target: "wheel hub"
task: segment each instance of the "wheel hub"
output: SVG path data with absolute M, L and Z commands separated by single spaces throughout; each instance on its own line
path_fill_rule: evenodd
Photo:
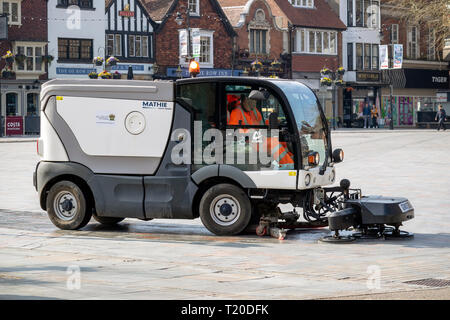
M 54 205 L 54 210 L 56 214 L 61 220 L 68 221 L 72 220 L 76 214 L 78 209 L 76 197 L 70 192 L 66 191 L 62 191 L 55 196 Z
M 232 225 L 239 218 L 240 214 L 240 207 L 239 203 L 237 199 L 230 195 L 220 195 L 213 200 L 211 204 L 210 211 L 211 216 L 214 221 L 218 224 L 224 226 Z

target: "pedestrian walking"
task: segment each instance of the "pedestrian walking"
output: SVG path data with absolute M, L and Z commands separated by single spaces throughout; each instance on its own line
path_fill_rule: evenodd
M 446 130 L 445 123 L 444 123 L 446 119 L 446 112 L 442 105 L 439 105 L 438 107 L 438 111 L 435 118 L 438 122 L 437 132 L 438 131 L 439 131 L 441 127 L 442 127 L 444 131 Z
M 379 128 L 378 121 L 378 110 L 376 106 L 377 105 L 373 105 L 372 109 L 371 110 L 371 117 L 372 123 L 371 128 Z
M 368 102 L 365 102 L 365 104 L 363 108 L 363 114 L 364 124 L 364 128 L 369 128 L 370 122 L 370 108 Z

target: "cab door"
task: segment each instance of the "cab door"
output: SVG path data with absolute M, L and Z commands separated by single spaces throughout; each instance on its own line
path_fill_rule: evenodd
M 293 136 L 293 131 L 286 117 L 285 108 L 282 101 L 274 91 L 267 87 L 246 82 L 238 83 L 234 82 L 222 84 L 221 93 L 222 105 L 226 106 L 225 110 L 227 122 L 225 126 L 226 137 L 225 141 L 224 164 L 236 167 L 243 171 L 255 184 L 257 188 L 266 189 L 290 189 L 295 190 L 297 185 L 297 169 L 295 165 L 296 159 L 294 145 L 289 138 Z M 242 118 L 241 113 L 248 111 L 258 120 L 254 122 L 248 120 L 236 122 L 236 118 Z M 249 98 L 254 90 L 263 91 L 265 99 L 258 100 Z M 277 120 L 278 124 L 277 129 L 269 130 L 269 120 L 271 116 Z

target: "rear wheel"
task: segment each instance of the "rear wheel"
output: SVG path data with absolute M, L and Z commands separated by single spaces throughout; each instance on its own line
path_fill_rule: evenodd
M 250 200 L 242 189 L 232 184 L 218 184 L 207 190 L 200 201 L 199 210 L 200 217 L 204 225 L 208 230 L 217 235 L 235 235 L 243 231 L 249 224 L 252 213 Z
M 93 214 L 93 218 L 98 222 L 104 225 L 114 225 L 124 220 L 124 218 L 114 217 L 101 217 L 95 214 Z
M 70 230 L 78 229 L 84 227 L 90 220 L 92 213 L 91 214 L 92 209 L 85 196 L 79 186 L 70 181 L 60 181 L 51 187 L 47 196 L 46 204 L 47 206 L 47 211 L 50 219 L 54 225 L 61 229 Z

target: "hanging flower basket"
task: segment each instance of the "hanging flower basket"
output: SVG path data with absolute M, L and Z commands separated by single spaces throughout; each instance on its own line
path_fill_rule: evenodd
M 12 64 L 14 61 L 14 57 L 13 53 L 9 50 L 8 50 L 5 55 L 2 56 L 2 59 L 5 59 L 8 64 Z
M 113 56 L 110 57 L 106 60 L 107 66 L 113 66 L 118 65 L 116 64 L 120 61 L 118 59 Z
M 342 80 L 336 80 L 335 83 L 336 86 L 341 87 L 345 85 L 344 81 Z
M 96 57 L 93 59 L 93 63 L 97 66 L 102 66 L 104 61 L 105 60 L 101 57 Z
M 113 72 L 113 79 L 121 79 L 121 75 L 117 70 L 114 74 Z
M 262 65 L 262 63 L 260 61 L 256 60 L 255 61 L 251 63 L 253 69 L 257 71 L 261 69 Z
M 25 61 L 26 57 L 24 54 L 18 54 L 14 56 L 15 61 L 19 64 L 21 64 Z
M 332 80 L 330 78 L 326 77 L 325 77 L 320 80 L 320 84 L 324 86 L 331 86 L 332 82 Z
M 324 68 L 320 71 L 323 76 L 329 75 L 333 72 L 327 68 Z
M 97 75 L 103 79 L 111 79 L 112 77 L 111 73 L 110 73 L 106 71 L 103 71 Z
M 49 63 L 47 64 L 51 65 L 51 63 L 54 59 L 55 58 L 51 55 L 43 55 L 42 57 L 42 61 L 45 63 Z
M 271 64 L 272 68 L 277 69 L 279 69 L 281 67 L 281 63 L 277 60 L 273 61 Z
M 92 79 L 97 79 L 98 78 L 98 74 L 96 72 L 92 72 L 88 74 L 89 78 Z
M 345 69 L 343 67 L 339 67 L 337 70 L 337 73 L 340 75 L 344 75 L 345 73 Z

